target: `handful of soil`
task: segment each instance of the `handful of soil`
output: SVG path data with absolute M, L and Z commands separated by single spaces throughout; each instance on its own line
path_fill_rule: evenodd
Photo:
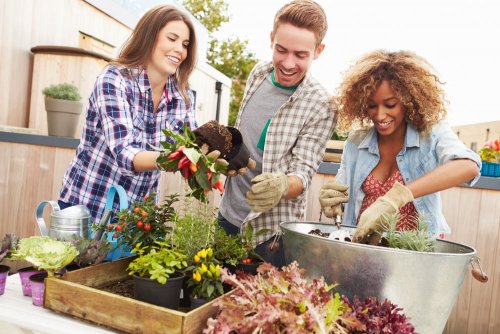
M 220 124 L 216 120 L 212 120 L 204 124 L 192 132 L 196 135 L 195 143 L 200 146 L 205 142 L 208 146 L 208 152 L 212 151 L 217 150 L 221 153 L 221 157 L 224 158 L 228 155 L 231 150 L 232 146 L 232 135 L 228 128 Z

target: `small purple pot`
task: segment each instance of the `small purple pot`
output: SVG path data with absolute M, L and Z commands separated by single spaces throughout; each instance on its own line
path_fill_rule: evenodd
M 30 276 L 29 278 L 31 286 L 32 296 L 32 301 L 33 305 L 38 306 L 43 306 L 44 298 L 44 291 L 45 289 L 44 280 L 47 276 L 47 272 L 43 272 L 45 273 L 35 274 Z
M 22 286 L 23 295 L 26 296 L 32 296 L 30 280 L 29 279 L 30 276 L 36 274 L 42 273 L 45 271 L 41 270 L 37 270 L 36 268 L 32 267 L 26 267 L 28 268 L 23 268 L 18 271 Z
M 5 265 L 0 265 L 0 295 L 2 295 L 4 294 L 7 277 L 10 269 L 11 268 Z

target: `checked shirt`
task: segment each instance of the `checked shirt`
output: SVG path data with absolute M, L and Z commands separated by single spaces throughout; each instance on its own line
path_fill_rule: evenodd
M 144 195 L 156 191 L 161 171 L 134 172 L 133 159 L 138 152 L 151 149 L 150 144 L 157 147 L 167 138 L 161 130 L 168 129 L 180 133 L 185 123 L 190 129 L 196 127 L 194 112 L 194 102 L 187 106 L 172 76 L 168 78 L 163 96 L 155 113 L 153 107 L 152 93 L 146 71 L 135 70 L 111 64 L 98 76 L 89 100 L 85 124 L 76 154 L 63 178 L 60 200 L 73 205 L 80 204 L 87 206 L 95 223 L 102 217 L 108 191 L 113 184 L 121 185 L 125 189 L 130 203 L 143 200 Z M 190 101 L 194 101 L 192 92 L 188 90 Z M 114 210 L 118 209 L 118 201 L 113 206 Z

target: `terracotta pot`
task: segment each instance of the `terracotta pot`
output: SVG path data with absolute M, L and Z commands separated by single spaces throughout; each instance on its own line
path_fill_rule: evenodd
M 166 284 L 160 284 L 155 280 L 134 275 L 134 298 L 145 302 L 175 310 L 179 308 L 180 292 L 181 292 L 183 280 L 185 275 L 177 272 L 168 278 Z
M 5 265 L 0 265 L 0 295 L 2 295 L 4 294 L 7 277 L 10 269 L 10 267 Z

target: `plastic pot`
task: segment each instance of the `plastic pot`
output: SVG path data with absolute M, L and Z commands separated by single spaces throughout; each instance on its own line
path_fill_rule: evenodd
M 29 278 L 31 286 L 32 297 L 32 301 L 33 305 L 38 306 L 43 306 L 44 298 L 44 292 L 45 288 L 44 281 L 47 276 L 46 272 L 43 273 L 31 275 Z
M 175 310 L 179 309 L 180 292 L 181 292 L 183 280 L 185 275 L 177 272 L 168 278 L 165 284 L 158 283 L 156 280 L 151 279 L 134 275 L 134 298 L 141 301 Z
M 29 279 L 31 275 L 43 273 L 45 272 L 42 270 L 38 270 L 32 266 L 30 267 L 23 268 L 18 271 L 22 287 L 22 291 L 24 296 L 32 296 L 31 286 L 30 279 Z

